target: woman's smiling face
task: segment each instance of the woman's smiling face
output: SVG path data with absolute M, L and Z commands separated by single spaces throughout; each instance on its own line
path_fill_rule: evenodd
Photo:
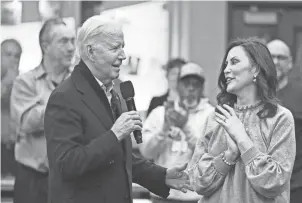
M 225 76 L 227 88 L 227 92 L 237 95 L 240 92 L 252 85 L 254 85 L 253 80 L 253 75 L 254 77 L 252 65 L 248 56 L 245 51 L 243 47 L 239 46 L 236 46 L 231 49 L 228 54 L 225 63 L 224 76 Z

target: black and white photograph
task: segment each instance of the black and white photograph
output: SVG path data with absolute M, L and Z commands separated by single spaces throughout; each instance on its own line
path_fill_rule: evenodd
M 1 0 L 1 26 L 0 30 L 1 58 L 1 203 L 302 203 L 302 1 L 254 1 L 156 0 L 148 1 L 28 0 Z

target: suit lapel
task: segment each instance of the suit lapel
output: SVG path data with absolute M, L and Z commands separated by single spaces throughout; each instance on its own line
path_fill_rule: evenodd
M 75 85 L 77 90 L 82 94 L 82 100 L 85 104 L 97 118 L 101 121 L 105 128 L 109 130 L 112 126 L 113 124 L 112 115 L 110 107 L 108 100 L 104 92 L 104 96 L 106 98 L 100 99 L 100 98 L 83 75 L 81 71 L 81 68 L 88 68 L 86 67 L 80 67 L 84 65 L 80 63 L 75 68 L 72 74 L 71 73 L 71 78 Z M 110 110 L 109 112 L 108 110 L 108 105 Z M 111 119 L 105 119 L 109 117 Z
M 71 78 L 74 83 L 76 88 L 82 95 L 82 100 L 85 104 L 97 117 L 101 121 L 105 128 L 109 130 L 112 126 L 114 122 L 112 113 L 110 105 L 106 96 L 104 92 L 97 94 L 83 74 L 82 72 L 83 68 L 87 68 L 85 64 L 81 61 L 74 69 L 71 75 Z M 124 159 L 126 170 L 128 177 L 129 188 L 132 188 L 132 143 L 130 135 L 121 141 L 124 151 Z M 122 108 L 120 97 L 117 93 L 113 91 L 112 96 L 116 97 L 119 102 L 117 106 L 117 118 L 126 110 Z M 109 117 L 111 119 L 105 119 Z
M 123 140 L 123 145 L 125 146 L 124 150 L 125 148 L 125 162 L 126 170 L 128 177 L 129 188 L 132 188 L 132 144 L 131 137 L 129 136 L 127 137 Z
M 122 147 L 123 145 L 124 153 L 124 158 L 126 169 L 126 170 L 128 177 L 129 188 L 132 188 L 132 143 L 131 138 L 132 137 L 128 136 L 126 138 L 121 141 Z M 116 97 L 119 102 L 118 101 L 117 110 L 117 119 L 124 111 L 125 113 L 126 109 L 123 109 L 122 106 L 120 98 L 118 94 L 114 91 L 112 91 L 112 96 Z
M 113 89 L 112 94 L 112 96 L 115 97 L 115 100 L 118 101 L 116 107 L 117 107 L 116 118 L 117 118 L 125 111 L 122 108 L 121 101 L 119 96 Z M 125 152 L 125 159 L 127 160 L 126 154 L 128 153 L 127 150 L 129 146 L 128 141 L 127 141 L 129 137 L 126 138 L 121 141 L 121 142 L 123 146 L 123 148 Z M 130 140 L 130 145 L 131 143 L 131 138 Z M 130 149 L 132 150 L 132 145 Z

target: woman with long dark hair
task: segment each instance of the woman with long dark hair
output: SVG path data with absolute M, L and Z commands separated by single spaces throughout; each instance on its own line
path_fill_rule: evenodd
M 218 82 L 221 92 L 217 95 L 218 104 L 216 111 L 208 120 L 205 130 L 197 143 L 193 157 L 187 169 L 191 183 L 197 192 L 203 196 L 200 202 L 213 203 L 250 203 L 289 202 L 290 181 L 296 150 L 293 116 L 289 110 L 279 105 L 276 96 L 277 83 L 275 67 L 268 49 L 262 42 L 254 38 L 242 39 L 231 42 L 223 59 Z

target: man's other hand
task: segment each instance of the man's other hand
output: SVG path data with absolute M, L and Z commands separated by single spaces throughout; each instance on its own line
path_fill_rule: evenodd
M 177 166 L 167 169 L 165 183 L 166 181 L 167 186 L 173 189 L 179 190 L 186 194 L 187 190 L 194 191 L 190 183 L 188 175 L 183 171 L 186 169 L 187 165 L 187 163 L 181 166 Z

